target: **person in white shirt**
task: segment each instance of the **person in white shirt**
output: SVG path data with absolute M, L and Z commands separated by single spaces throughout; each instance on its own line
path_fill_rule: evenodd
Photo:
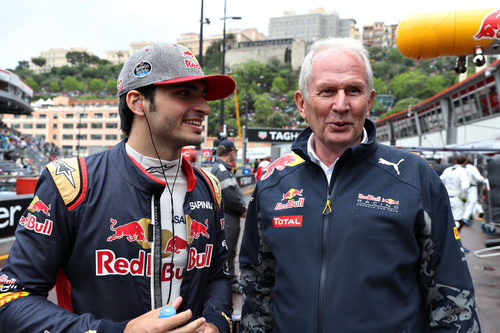
M 468 158 L 464 166 L 465 169 L 469 178 L 470 186 L 467 191 L 466 201 L 466 205 L 464 213 L 464 220 L 471 221 L 475 220 L 479 214 L 483 212 L 482 206 L 478 202 L 479 185 L 486 183 L 487 179 L 482 176 L 477 167 L 472 164 Z
M 466 160 L 465 155 L 459 155 L 455 157 L 455 165 L 449 167 L 444 170 L 440 177 L 446 188 L 449 196 L 452 212 L 457 228 L 460 229 L 464 223 L 463 219 L 464 217 L 465 204 L 467 195 L 467 191 L 470 186 L 468 175 L 463 166 Z

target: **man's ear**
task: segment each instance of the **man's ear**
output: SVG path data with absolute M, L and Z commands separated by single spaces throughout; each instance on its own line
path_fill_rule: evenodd
M 299 111 L 299 112 L 304 120 L 307 120 L 306 114 L 304 110 L 304 107 L 305 99 L 300 90 L 297 90 L 295 93 L 295 99 L 296 105 Z
M 141 94 L 136 90 L 132 90 L 127 93 L 126 98 L 127 105 L 132 112 L 136 115 L 140 116 L 144 115 L 144 96 Z

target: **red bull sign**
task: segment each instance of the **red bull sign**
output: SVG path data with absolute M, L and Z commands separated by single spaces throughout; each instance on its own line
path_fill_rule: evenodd
M 500 39 L 500 10 L 497 10 L 484 17 L 481 23 L 480 27 L 478 31 L 474 37 L 475 40 L 485 39 Z

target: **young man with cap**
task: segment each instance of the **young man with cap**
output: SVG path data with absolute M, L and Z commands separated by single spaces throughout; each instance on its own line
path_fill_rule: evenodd
M 128 58 L 118 78 L 119 109 L 124 140 L 111 149 L 87 157 L 58 160 L 47 165 L 38 182 L 33 201 L 20 219 L 15 243 L 0 277 L 0 332 L 165 332 L 178 328 L 175 332 L 230 332 L 231 286 L 226 264 L 227 250 L 224 244 L 223 218 L 219 183 L 214 176 L 190 165 L 181 155 L 182 146 L 201 144 L 202 123 L 210 111 L 207 101 L 224 98 L 233 92 L 236 83 L 226 75 L 205 75 L 192 52 L 179 44 L 152 44 Z M 169 318 L 160 318 L 160 308 L 171 303 L 180 313 Z M 47 294 L 56 285 L 59 307 L 47 300 Z
M 228 249 L 228 264 L 232 282 L 232 292 L 239 293 L 239 286 L 238 279 L 235 274 L 235 261 L 236 251 L 240 230 L 240 218 L 244 218 L 246 213 L 246 204 L 236 179 L 232 171 L 232 163 L 235 163 L 237 150 L 234 144 L 231 140 L 226 139 L 221 141 L 217 148 L 217 160 L 210 171 L 218 178 L 221 186 L 224 211 L 226 242 Z

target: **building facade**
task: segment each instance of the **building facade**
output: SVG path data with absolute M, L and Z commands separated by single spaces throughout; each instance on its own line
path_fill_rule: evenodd
M 284 16 L 271 18 L 268 27 L 269 30 L 268 35 L 268 39 L 300 38 L 306 42 L 312 42 L 315 40 L 328 37 L 343 37 L 360 38 L 359 31 L 355 26 L 356 22 L 354 19 L 340 19 L 336 12 L 327 12 L 321 8 L 313 10 L 308 14 L 297 15 L 292 11 L 285 12 Z
M 266 36 L 259 32 L 254 28 L 249 29 L 244 29 L 226 30 L 226 38 L 227 44 L 230 48 L 234 48 L 238 43 L 245 42 L 265 40 Z M 196 33 L 184 33 L 176 42 L 185 46 L 191 50 L 195 55 L 199 55 L 199 49 L 200 35 Z M 221 40 L 223 39 L 223 34 L 218 34 L 220 35 L 204 36 L 203 41 L 203 54 L 205 54 L 207 49 L 209 48 L 214 41 Z
M 152 44 L 152 42 L 144 41 L 140 41 L 142 42 L 135 42 L 130 44 L 130 49 L 118 50 L 114 50 L 106 51 L 106 60 L 110 61 L 111 63 L 116 64 L 125 63 L 126 60 L 133 54 L 140 49 L 148 45 Z
M 371 25 L 367 25 L 363 27 L 363 31 L 362 36 L 363 44 L 366 48 L 377 47 L 383 48 L 386 47 L 391 47 L 396 46 L 395 39 L 397 24 L 389 25 L 385 25 L 384 22 L 376 22 Z
M 40 67 L 36 65 L 30 60 L 29 63 L 29 68 L 36 73 L 42 73 L 49 72 L 52 67 L 57 67 L 68 66 L 72 65 L 67 61 L 66 54 L 69 52 L 85 52 L 90 55 L 94 55 L 85 48 L 73 48 L 69 49 L 57 48 L 52 48 L 47 51 L 42 51 L 39 56 L 46 59 L 46 63 L 44 66 Z

